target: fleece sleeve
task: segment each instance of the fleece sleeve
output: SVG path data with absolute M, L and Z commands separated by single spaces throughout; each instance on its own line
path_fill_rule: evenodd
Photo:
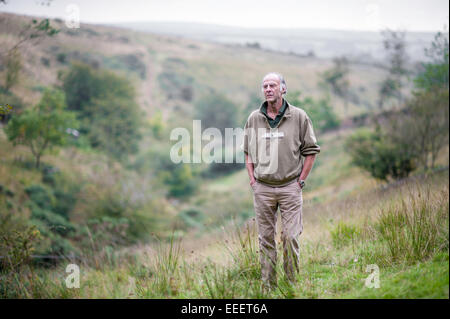
M 317 140 L 315 136 L 312 123 L 309 117 L 307 116 L 306 116 L 301 129 L 301 143 L 300 152 L 302 156 L 304 156 L 316 154 L 320 153 L 320 147 L 317 143 Z

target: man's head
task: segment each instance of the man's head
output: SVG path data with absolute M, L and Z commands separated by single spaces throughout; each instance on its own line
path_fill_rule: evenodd
M 262 82 L 262 90 L 265 97 L 266 101 L 274 103 L 279 99 L 281 99 L 283 95 L 287 93 L 287 86 L 283 76 L 278 73 L 272 72 L 265 75 Z

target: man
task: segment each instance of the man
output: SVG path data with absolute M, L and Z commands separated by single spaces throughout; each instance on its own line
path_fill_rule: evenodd
M 263 77 L 262 88 L 266 101 L 256 110 L 251 113 L 245 125 L 244 133 L 244 147 L 246 165 L 250 179 L 250 185 L 253 190 L 254 206 L 258 228 L 262 279 L 265 285 L 271 287 L 276 286 L 276 277 L 275 268 L 277 257 L 275 237 L 277 217 L 276 213 L 279 206 L 282 222 L 282 231 L 281 236 L 283 244 L 284 269 L 288 280 L 293 281 L 298 270 L 299 248 L 299 236 L 302 232 L 302 190 L 306 184 L 306 180 L 312 168 L 316 154 L 320 153 L 320 148 L 317 144 L 311 121 L 305 111 L 289 104 L 283 97 L 287 90 L 286 83 L 282 75 L 275 73 L 270 73 Z

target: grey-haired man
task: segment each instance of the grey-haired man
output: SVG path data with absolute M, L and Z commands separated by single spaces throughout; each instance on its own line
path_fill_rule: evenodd
M 316 155 L 320 152 L 310 119 L 304 110 L 289 104 L 283 97 L 287 90 L 286 83 L 282 75 L 275 73 L 270 73 L 263 77 L 262 85 L 265 101 L 259 108 L 251 113 L 245 125 L 244 144 L 245 159 L 251 186 L 253 190 L 254 206 L 258 229 L 258 236 L 260 251 L 260 258 L 263 282 L 268 286 L 272 287 L 276 285 L 276 275 L 275 268 L 277 257 L 275 237 L 276 229 L 276 213 L 279 207 L 282 223 L 282 231 L 281 236 L 283 244 L 284 269 L 288 279 L 293 281 L 298 270 L 299 248 L 299 237 L 303 230 L 302 217 L 302 190 L 313 165 Z

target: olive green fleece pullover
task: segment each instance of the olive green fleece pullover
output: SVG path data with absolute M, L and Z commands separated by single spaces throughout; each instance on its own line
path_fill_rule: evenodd
M 302 157 L 319 153 L 320 149 L 315 136 L 312 123 L 305 111 L 288 103 L 283 116 L 276 127 L 271 128 L 266 117 L 262 111 L 263 107 L 267 107 L 267 102 L 264 102 L 259 109 L 252 112 L 249 116 L 244 128 L 244 134 L 243 149 L 245 153 L 249 155 L 249 161 L 253 162 L 254 166 L 254 177 L 260 182 L 268 185 L 277 187 L 286 185 L 293 181 L 300 176 L 303 165 L 303 161 Z

